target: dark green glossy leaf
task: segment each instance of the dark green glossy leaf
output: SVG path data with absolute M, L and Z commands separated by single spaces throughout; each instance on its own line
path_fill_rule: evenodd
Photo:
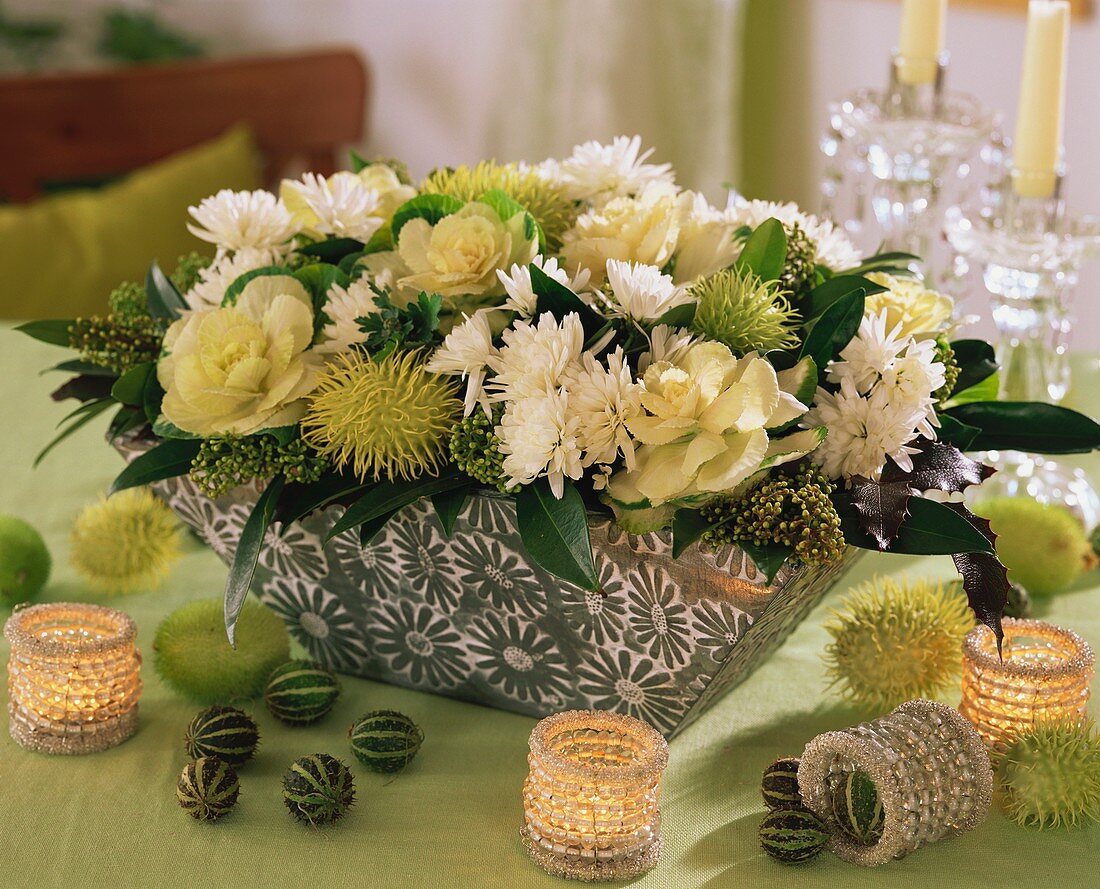
M 278 506 L 277 519 L 286 526 L 335 501 L 362 491 L 367 485 L 355 478 L 335 473 L 327 472 L 317 481 L 310 484 L 292 483 L 286 484 Z
M 967 425 L 942 412 L 938 417 L 940 424 L 938 435 L 939 439 L 954 445 L 963 451 L 972 450 L 972 445 L 981 430 L 976 427 Z
M 862 290 L 865 296 L 877 293 L 884 292 L 887 288 L 861 276 L 851 275 L 842 275 L 828 279 L 813 289 L 808 296 L 806 319 L 816 318 L 839 299 L 849 294 Z
M 132 368 L 117 379 L 111 388 L 111 395 L 114 399 L 122 404 L 138 407 L 143 406 L 145 389 L 148 378 L 155 370 L 155 363 L 148 362 L 136 366 Z
M 112 420 L 108 430 L 108 440 L 113 440 L 126 433 L 141 426 L 147 420 L 143 411 L 133 407 L 122 405 Z
M 360 547 L 365 547 L 370 545 L 378 535 L 394 516 L 398 510 L 386 513 L 359 526 L 358 532 Z
M 437 493 L 431 497 L 436 514 L 448 537 L 453 533 L 454 526 L 466 502 L 470 487 L 463 487 Z
M 364 247 L 363 242 L 352 238 L 330 238 L 330 239 L 299 247 L 296 252 L 302 255 L 314 257 L 325 263 L 338 264 L 347 256 L 354 253 L 361 253 Z
M 37 467 L 48 454 L 59 444 L 100 414 L 116 403 L 110 399 L 102 399 L 96 401 L 85 403 L 68 415 L 62 423 L 72 419 L 72 422 L 50 441 L 36 457 L 32 466 Z
M 793 550 L 786 545 L 773 543 L 759 545 L 744 541 L 738 541 L 736 545 L 752 558 L 758 570 L 765 575 L 767 582 L 771 583 L 780 569 L 793 554 Z
M 178 477 L 189 472 L 192 461 L 199 451 L 200 442 L 196 439 L 170 439 L 164 441 L 131 461 L 114 480 L 109 491 L 110 495 L 129 488 L 148 484 L 168 478 Z
M 75 399 L 82 402 L 95 401 L 104 398 L 109 398 L 113 384 L 113 378 L 109 377 L 82 374 L 68 380 L 51 393 L 51 399 L 58 402 L 70 399 Z
M 948 409 L 942 416 L 949 416 L 961 423 L 981 430 L 970 445 L 973 450 L 1016 450 L 1034 453 L 1053 454 L 1087 453 L 1100 448 L 1100 424 L 1085 415 L 1063 407 L 1037 402 L 973 402 Z
M 890 273 L 898 273 L 903 276 L 910 275 L 912 264 L 920 262 L 920 257 L 913 254 L 901 252 L 883 252 L 870 257 L 854 268 L 834 270 L 838 273 L 842 272 L 846 275 L 860 275 L 875 271 L 880 271 Z
M 165 392 L 160 383 L 155 368 L 146 378 L 143 394 L 142 406 L 147 419 L 150 423 L 154 423 L 160 416 L 162 404 Z
M 561 500 L 555 497 L 547 480 L 542 478 L 529 485 L 522 487 L 516 498 L 518 527 L 527 552 L 536 563 L 554 576 L 590 591 L 599 591 L 600 585 L 593 559 L 587 520 L 587 514 L 583 500 L 572 484 L 566 482 Z
M 533 291 L 537 297 L 536 314 L 540 315 L 546 312 L 551 313 L 559 322 L 571 312 L 579 315 L 586 337 L 590 337 L 597 333 L 604 325 L 604 319 L 586 304 L 570 289 L 547 275 L 532 263 L 529 267 Z
M 361 497 L 352 504 L 326 535 L 326 542 L 346 530 L 354 528 L 388 513 L 395 512 L 421 498 L 468 485 L 470 480 L 467 476 L 452 471 L 437 477 L 428 477 L 407 481 L 383 481 L 373 486 Z
M 401 229 L 409 221 L 415 218 L 423 218 L 433 226 L 443 218 L 456 212 L 464 206 L 464 202 L 457 198 L 441 194 L 421 194 L 411 199 L 396 209 L 391 224 L 391 235 L 393 243 L 397 243 Z
M 679 509 L 674 516 L 672 525 L 673 541 L 673 557 L 677 558 L 701 537 L 712 525 L 702 514 L 699 510 L 685 509 Z
M 976 385 L 992 375 L 999 369 L 993 348 L 987 341 L 974 339 L 952 341 L 951 346 L 956 361 L 961 369 L 955 388 L 955 392 L 961 392 Z
M 51 319 L 47 320 L 31 321 L 18 325 L 14 329 L 37 340 L 50 344 L 66 347 L 70 346 L 69 328 L 74 324 L 73 320 Z
M 655 324 L 664 324 L 674 328 L 685 328 L 690 327 L 694 319 L 697 308 L 697 303 L 692 302 L 677 306 L 665 312 L 658 320 Z
M 145 284 L 147 303 L 150 315 L 156 319 L 166 321 L 176 320 L 188 307 L 186 301 L 172 282 L 163 272 L 155 261 L 147 272 Z
M 735 265 L 739 270 L 752 272 L 764 282 L 776 280 L 782 275 L 786 263 L 787 239 L 784 227 L 778 219 L 770 218 L 760 224 L 748 238 Z
M 865 295 L 862 288 L 839 298 L 832 304 L 814 321 L 805 337 L 799 357 L 811 357 L 819 369 L 824 370 L 826 366 L 851 340 L 858 330 L 863 317 L 865 302 Z
M 374 233 L 363 249 L 362 254 L 366 255 L 395 249 L 395 242 L 390 223 L 386 223 Z M 350 273 L 351 269 L 347 263 L 348 257 L 341 261 L 341 268 L 346 272 Z
M 258 558 L 263 546 L 265 536 L 274 516 L 277 503 L 285 482 L 283 476 L 277 476 L 268 485 L 259 498 L 243 527 L 226 583 L 224 598 L 224 617 L 228 641 L 235 649 L 235 631 L 237 620 L 250 588 Z
M 912 497 L 908 503 L 910 513 L 889 546 L 889 552 L 917 555 L 952 555 L 963 552 L 993 552 L 992 546 L 981 532 L 945 504 L 921 497 Z M 853 546 L 879 551 L 879 547 L 874 538 L 863 530 L 858 512 L 845 492 L 841 492 L 834 500 L 846 541 Z
M 54 371 L 66 372 L 80 375 L 117 378 L 117 373 L 111 369 L 86 361 L 77 359 L 61 362 L 40 372 L 40 375 Z

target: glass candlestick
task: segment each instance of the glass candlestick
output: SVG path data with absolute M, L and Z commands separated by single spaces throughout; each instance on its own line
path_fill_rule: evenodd
M 993 115 L 973 97 L 945 90 L 947 55 L 940 56 L 934 78 L 918 84 L 906 83 L 898 76 L 902 61 L 896 52 L 891 62 L 889 87 L 884 91 L 860 90 L 829 107 L 829 126 L 820 144 L 827 161 L 822 187 L 824 213 L 843 225 L 858 246 L 870 252 L 878 248 L 913 253 L 925 260 L 925 276 L 930 285 L 936 285 L 948 256 L 940 246 L 944 209 L 958 199 L 978 152 L 993 130 Z

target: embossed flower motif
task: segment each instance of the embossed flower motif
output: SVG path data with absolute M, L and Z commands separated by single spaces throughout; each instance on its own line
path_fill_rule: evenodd
M 677 599 L 675 584 L 665 571 L 652 565 L 643 564 L 640 569 L 631 571 L 626 580 L 632 591 L 629 597 L 629 624 L 639 642 L 646 647 L 651 657 L 662 660 L 669 668 L 687 663 L 691 650 L 691 636 L 687 618 L 687 607 Z
M 357 530 L 349 530 L 334 537 L 328 544 L 332 554 L 347 577 L 364 593 L 376 599 L 392 599 L 400 590 L 400 575 L 396 563 L 396 558 L 384 532 L 365 546 L 361 545 Z
M 397 557 L 397 563 L 400 571 L 412 586 L 428 603 L 448 612 L 454 611 L 458 606 L 462 590 L 458 583 L 454 567 L 447 555 L 447 545 L 428 521 L 416 515 L 406 515 L 404 521 L 396 521 L 392 527 L 392 541 Z
M 562 609 L 568 623 L 575 628 L 582 638 L 597 645 L 621 641 L 626 607 L 623 582 L 610 559 L 596 551 L 595 557 L 601 592 L 588 591 L 572 584 L 561 584 Z
M 298 579 L 277 577 L 262 586 L 261 600 L 286 620 L 291 633 L 309 652 L 312 657 L 326 666 L 341 669 L 353 669 L 359 667 L 369 654 L 361 630 L 337 597 L 315 584 Z
M 267 530 L 259 559 L 259 563 L 277 575 L 297 577 L 312 581 L 318 580 L 327 574 L 327 566 L 319 538 L 307 532 L 297 522 L 287 526 L 275 521 Z
M 616 652 L 598 651 L 590 661 L 578 667 L 578 689 L 590 698 L 592 707 L 626 713 L 646 721 L 663 731 L 667 731 L 675 725 L 686 708 L 672 682 L 671 676 L 649 659 L 643 657 L 632 663 L 630 652 L 621 649 Z
M 511 698 L 523 701 L 560 701 L 568 690 L 570 678 L 560 653 L 551 637 L 539 631 L 535 624 L 522 621 L 511 614 L 502 618 L 492 612 L 487 612 L 484 617 L 474 622 L 469 629 L 474 640 L 469 646 L 476 667 L 486 672 L 489 682 L 499 687 Z
M 469 666 L 460 644 L 462 638 L 449 620 L 427 605 L 417 605 L 405 600 L 395 604 L 382 604 L 380 608 L 372 612 L 376 622 L 370 629 L 370 635 L 375 641 L 375 653 L 386 660 L 393 671 L 407 675 L 415 686 L 432 688 L 457 686 L 469 674 Z
M 494 539 L 475 534 L 453 540 L 454 565 L 462 572 L 460 579 L 463 585 L 473 588 L 479 597 L 491 603 L 494 607 L 529 616 L 535 616 L 545 611 L 545 597 L 534 574 L 517 553 L 505 549 Z
M 748 614 L 726 602 L 715 602 L 704 600 L 692 607 L 693 623 L 698 645 L 709 650 L 711 656 L 715 661 L 724 662 L 732 651 L 734 646 L 751 625 L 752 619 Z

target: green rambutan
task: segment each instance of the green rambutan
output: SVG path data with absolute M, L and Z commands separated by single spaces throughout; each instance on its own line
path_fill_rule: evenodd
M 1019 825 L 1040 829 L 1064 826 L 1074 827 L 1100 819 L 1100 737 L 1091 723 L 1065 722 L 1039 722 L 1017 737 L 1001 759 L 997 776 L 1006 814 Z
M 426 370 L 419 351 L 395 352 L 378 361 L 355 351 L 339 355 L 329 366 L 312 395 L 302 425 L 303 439 L 338 468 L 349 465 L 362 480 L 407 479 L 437 474 L 446 461 L 448 441 L 462 413 L 462 402 L 457 398 L 454 384 Z
M 966 599 L 956 585 L 935 581 L 880 577 L 860 586 L 845 599 L 843 611 L 833 611 L 833 620 L 824 626 L 832 638 L 824 656 L 828 673 L 846 698 L 864 709 L 883 712 L 914 698 L 929 698 L 946 691 L 961 674 L 961 642 L 975 623 Z
M 698 302 L 692 326 L 697 333 L 725 344 L 738 356 L 749 352 L 791 348 L 797 344 L 798 313 L 789 302 L 788 295 L 778 281 L 764 282 L 753 273 L 730 268 L 701 279 L 690 288 Z

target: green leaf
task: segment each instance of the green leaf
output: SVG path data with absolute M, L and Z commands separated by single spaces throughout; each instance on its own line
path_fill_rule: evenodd
M 159 415 L 152 423 L 152 432 L 159 438 L 165 439 L 188 440 L 197 441 L 201 439 L 201 436 L 195 434 L 181 429 L 170 422 L 163 415 Z
M 40 451 L 33 462 L 33 466 L 37 467 L 42 461 L 55 447 L 104 411 L 116 403 L 110 399 L 103 399 L 83 404 L 62 421 L 74 420 L 71 424 L 65 428 Z
M 672 557 L 677 558 L 701 537 L 712 525 L 698 510 L 686 509 L 679 509 L 674 515 L 672 527 L 673 541 Z
M 760 224 L 748 238 L 735 264 L 738 270 L 752 272 L 765 282 L 776 280 L 782 275 L 786 263 L 787 239 L 784 227 L 778 219 L 770 218 Z
M 129 463 L 115 479 L 109 489 L 109 494 L 113 494 L 125 489 L 148 484 L 165 479 L 181 476 L 189 472 L 192 463 L 199 450 L 200 442 L 195 439 L 169 439 L 142 454 Z
M 812 319 L 818 317 L 830 306 L 843 297 L 862 289 L 865 296 L 882 292 L 888 289 L 883 286 L 857 275 L 842 275 L 828 279 L 813 289 L 808 296 L 808 309 L 806 315 L 807 319 Z
M 657 324 L 664 324 L 674 328 L 685 328 L 690 326 L 694 319 L 697 308 L 697 303 L 686 303 L 668 310 L 654 323 Z
M 154 423 L 161 415 L 162 404 L 165 394 L 154 368 L 146 379 L 143 393 L 142 406 L 146 417 L 149 423 Z
M 391 224 L 391 236 L 393 245 L 397 243 L 401 229 L 409 221 L 416 218 L 423 218 L 433 226 L 443 218 L 456 212 L 464 207 L 464 202 L 452 196 L 440 194 L 421 194 L 411 199 L 396 209 Z
M 40 371 L 40 375 L 53 371 L 57 371 L 87 376 L 117 378 L 117 373 L 111 369 L 86 361 L 78 359 L 73 359 L 58 363 L 58 364 Z
M 69 329 L 74 324 L 74 320 L 51 319 L 49 320 L 30 321 L 17 326 L 14 329 L 37 340 L 50 344 L 66 347 L 71 347 Z
M 973 442 L 981 431 L 976 427 L 967 425 L 944 413 L 939 413 L 938 418 L 940 425 L 938 435 L 939 440 L 952 444 L 964 451 L 972 449 Z
M 337 264 L 339 269 L 351 278 L 354 269 L 357 263 L 367 254 L 365 250 L 360 250 L 345 255 Z
M 386 513 L 359 526 L 359 542 L 361 548 L 370 545 L 382 530 L 399 510 L 396 510 Z
M 435 494 L 431 498 L 436 514 L 447 536 L 451 536 L 456 522 L 465 504 L 470 490 L 468 486 Z
M 304 517 L 334 501 L 363 490 L 367 485 L 355 478 L 331 472 L 325 474 L 317 481 L 311 484 L 287 483 L 278 505 L 278 520 L 287 525 Z
M 889 552 L 916 555 L 952 555 L 965 552 L 982 552 L 993 553 L 992 545 L 981 532 L 963 517 L 945 504 L 921 497 L 913 497 L 908 501 L 909 514 L 889 547 Z M 834 502 L 841 520 L 842 531 L 847 542 L 858 547 L 879 551 L 876 541 L 861 528 L 858 511 L 847 497 L 835 497 Z
M 532 263 L 529 267 L 532 284 L 532 289 L 537 298 L 536 316 L 549 311 L 559 322 L 572 312 L 579 315 L 586 337 L 591 337 L 604 326 L 604 319 L 581 300 L 579 296 L 567 287 L 547 275 Z
M 247 284 L 255 278 L 270 276 L 279 276 L 292 277 L 289 270 L 279 266 L 265 266 L 244 273 L 233 280 L 227 289 L 222 300 L 222 306 L 234 306 L 239 296 Z
M 812 324 L 801 348 L 799 358 L 811 357 L 819 369 L 824 370 L 826 366 L 851 340 L 858 330 L 863 317 L 865 302 L 865 295 L 862 288 L 839 298 L 822 313 Z
M 854 268 L 834 271 L 842 272 L 846 275 L 860 275 L 875 271 L 911 276 L 911 263 L 920 262 L 920 257 L 913 254 L 902 252 L 884 252 L 868 258 Z
M 524 207 L 501 189 L 492 189 L 482 194 L 477 200 L 491 207 L 502 221 L 507 221 L 518 213 L 525 213 L 524 224 L 524 236 L 529 241 L 533 239 L 537 240 L 540 253 L 545 254 L 546 250 L 545 236 L 541 228 L 531 213 Z
M 224 598 L 224 617 L 228 640 L 235 649 L 235 633 L 236 623 L 248 593 L 265 536 L 274 516 L 276 506 L 285 482 L 283 476 L 276 476 L 261 495 L 243 527 L 226 583 Z
M 770 543 L 761 545 L 746 541 L 737 541 L 736 545 L 752 558 L 758 570 L 765 575 L 766 579 L 769 584 L 773 581 L 778 572 L 791 556 L 794 550 L 783 544 Z
M 982 401 L 996 401 L 999 395 L 1000 382 L 999 373 L 995 372 L 978 383 L 964 390 L 957 390 L 939 410 L 944 410 L 964 404 Z
M 989 378 L 999 369 L 993 347 L 986 341 L 974 339 L 956 340 L 950 344 L 956 361 L 961 369 L 956 384 L 956 392 L 962 392 Z
M 468 485 L 469 477 L 455 472 L 450 472 L 437 477 L 428 477 L 406 481 L 384 481 L 373 486 L 361 497 L 352 504 L 326 535 L 326 542 L 344 531 L 354 528 L 388 513 L 395 512 L 421 498 Z
M 142 425 L 146 420 L 146 416 L 142 410 L 128 406 L 122 405 L 110 423 L 108 430 L 108 440 L 113 440 L 126 433 Z
M 582 497 L 571 484 L 566 483 L 561 500 L 555 497 L 547 480 L 542 478 L 529 485 L 522 487 L 516 498 L 518 527 L 525 547 L 532 559 L 544 569 L 555 576 L 590 591 L 599 591 L 600 585 L 593 559 L 585 506 Z
M 302 255 L 314 257 L 325 263 L 339 264 L 347 255 L 363 251 L 364 246 L 363 242 L 352 238 L 331 238 L 329 239 L 311 244 L 298 248 L 296 252 Z
M 188 307 L 186 302 L 170 279 L 163 272 L 155 261 L 147 272 L 145 284 L 147 303 L 150 315 L 155 319 L 170 321 L 177 319 Z
M 139 407 L 144 405 L 144 396 L 147 379 L 155 370 L 155 363 L 147 362 L 132 368 L 117 379 L 111 390 L 111 395 L 114 399 L 122 404 Z
M 362 157 L 358 152 L 353 149 L 349 152 L 350 156 L 352 173 L 358 173 L 370 165 L 370 162 Z
M 370 239 L 363 248 L 362 255 L 367 255 L 379 252 L 395 250 L 395 241 L 390 223 L 386 223 L 374 233 Z M 349 257 L 345 257 L 340 264 L 344 271 L 350 273 L 351 269 L 345 265 Z
M 1034 453 L 1051 454 L 1087 453 L 1100 448 L 1100 424 L 1089 417 L 1069 409 L 1040 402 L 976 402 L 951 408 L 945 414 L 966 425 L 977 427 L 980 431 L 970 446 L 976 450 L 1016 450 Z

